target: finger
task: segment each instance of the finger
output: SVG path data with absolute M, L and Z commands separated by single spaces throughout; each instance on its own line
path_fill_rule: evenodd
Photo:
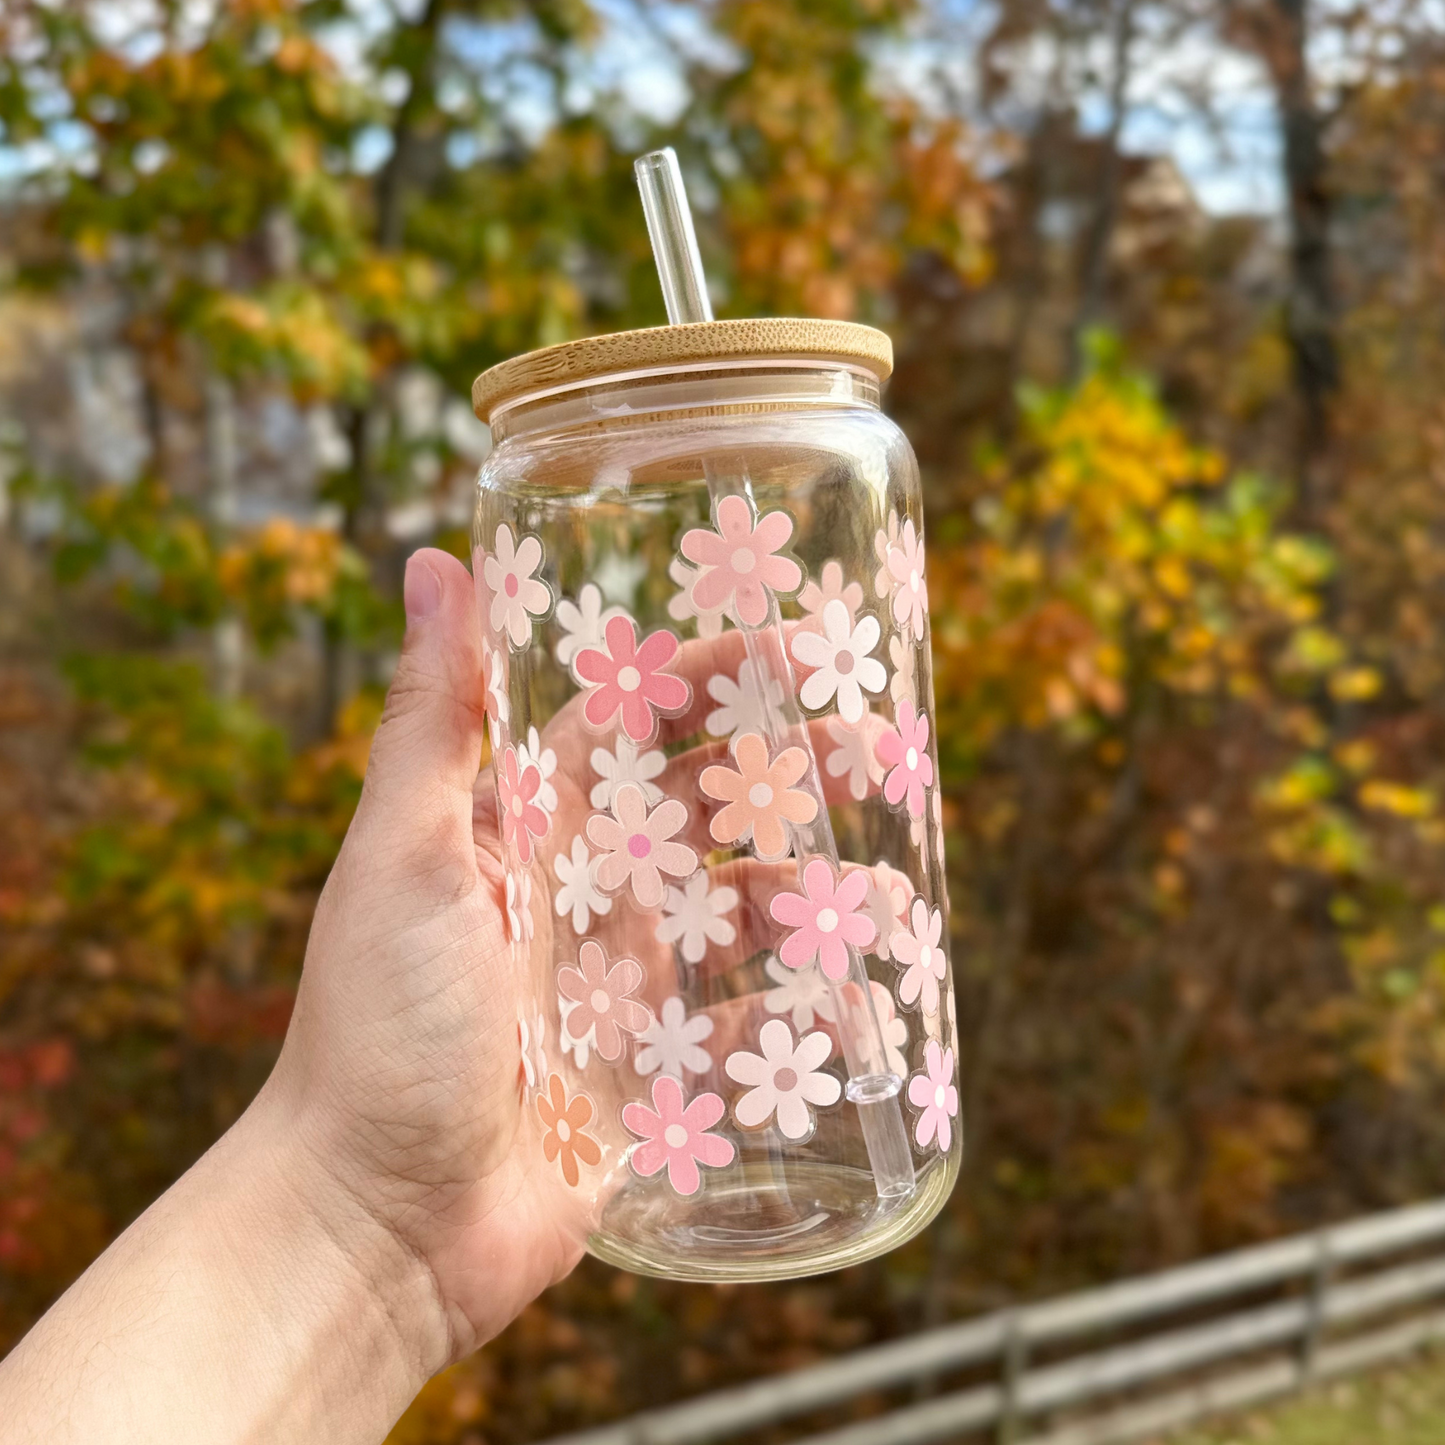
M 408 625 L 400 658 L 372 746 L 355 824 L 369 848 L 412 876 L 432 876 L 445 890 L 463 889 L 469 880 L 456 868 L 468 864 L 473 879 L 473 787 L 477 779 L 484 726 L 480 663 L 481 647 L 472 580 L 462 562 L 436 549 L 422 549 L 408 560 L 404 589 Z

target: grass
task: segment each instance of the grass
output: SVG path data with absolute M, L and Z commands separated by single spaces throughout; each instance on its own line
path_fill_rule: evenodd
M 1158 1445 L 1445 1445 L 1445 1352 L 1436 1352 L 1408 1365 L 1382 1373 L 1338 1382 L 1284 1404 L 1170 1437 Z

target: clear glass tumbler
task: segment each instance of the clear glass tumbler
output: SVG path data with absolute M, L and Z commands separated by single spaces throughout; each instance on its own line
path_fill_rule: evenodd
M 478 378 L 472 400 L 496 442 L 479 475 L 473 543 L 509 923 L 517 973 L 524 1123 L 595 1255 L 638 1272 L 702 1280 L 776 1279 L 841 1267 L 886 1251 L 918 1232 L 943 1204 L 958 1173 L 961 1138 L 920 491 L 909 444 L 878 407 L 892 352 L 882 333 L 848 323 L 781 321 L 707 322 L 592 338 L 507 361 Z

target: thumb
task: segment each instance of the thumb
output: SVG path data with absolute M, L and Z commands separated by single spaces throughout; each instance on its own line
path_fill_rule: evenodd
M 371 844 L 401 865 L 430 873 L 445 857 L 472 860 L 472 788 L 478 773 L 484 726 L 481 640 L 472 579 L 464 564 L 446 552 L 431 548 L 418 550 L 408 560 L 403 587 L 407 624 L 402 650 L 370 754 L 356 821 Z

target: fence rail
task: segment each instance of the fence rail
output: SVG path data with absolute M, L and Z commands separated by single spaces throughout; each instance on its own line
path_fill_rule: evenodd
M 796 1445 L 923 1445 L 990 1429 L 1001 1445 L 1119 1445 L 1177 1428 L 1214 1413 L 1244 1408 L 1445 1340 L 1445 1306 L 1445 1205 L 1445 1199 L 1358 1220 L 1173 1269 L 943 1327 L 798 1371 L 630 1417 L 612 1425 L 554 1438 L 545 1445 L 703 1445 L 849 1402 L 865 1394 L 912 1385 L 928 1388 L 941 1375 L 997 1364 L 998 1376 L 804 1437 Z M 1103 1331 L 1146 1330 L 1134 1339 L 1067 1354 Z M 1229 1303 L 1233 1312 L 1201 1321 L 1169 1318 Z M 1239 1304 L 1238 1297 L 1290 1290 L 1283 1298 Z M 1175 1386 L 1139 1399 L 1139 1390 Z M 1410 1250 L 1418 1257 L 1390 1260 Z

